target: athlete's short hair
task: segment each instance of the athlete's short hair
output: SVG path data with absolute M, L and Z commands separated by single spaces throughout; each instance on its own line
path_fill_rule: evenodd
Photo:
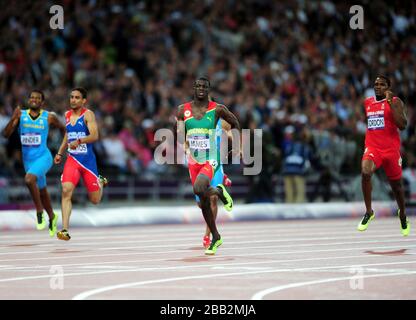
M 381 78 L 385 80 L 389 88 L 391 86 L 391 82 L 389 78 L 387 76 L 383 75 L 379 75 L 375 78 Z
M 85 88 L 81 87 L 75 87 L 77 88 L 73 88 L 71 91 L 71 92 L 74 91 L 79 91 L 81 94 L 83 99 L 86 99 L 87 97 L 87 90 Z
M 199 80 L 202 80 L 208 82 L 209 88 L 210 86 L 210 82 L 208 78 L 209 77 L 203 76 L 201 76 L 197 78 L 195 82 Z
M 29 97 L 30 99 L 30 95 L 33 93 L 39 93 L 41 96 L 43 102 L 45 100 L 45 96 L 43 92 L 41 90 L 35 89 L 31 91 Z

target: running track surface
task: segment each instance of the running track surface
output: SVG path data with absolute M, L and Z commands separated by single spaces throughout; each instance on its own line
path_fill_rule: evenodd
M 408 237 L 401 236 L 398 218 L 378 218 L 372 222 L 368 230 L 361 233 L 356 231 L 357 219 L 267 221 L 255 222 L 229 222 L 218 225 L 224 241 L 215 256 L 205 256 L 202 246 L 203 225 L 160 225 L 85 229 L 71 229 L 72 240 L 66 242 L 50 238 L 47 231 L 24 231 L 2 232 L 0 236 L 0 299 L 93 299 L 182 300 L 319 299 L 414 299 L 416 295 L 416 239 L 413 229 Z

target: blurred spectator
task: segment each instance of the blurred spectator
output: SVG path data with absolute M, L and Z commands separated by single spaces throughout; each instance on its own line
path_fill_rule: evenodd
M 266 125 L 262 127 L 262 164 L 261 162 L 262 170 L 258 175 L 248 176 L 249 189 L 246 195 L 246 203 L 265 202 L 275 202 L 276 198 L 275 189 L 275 182 L 272 178 L 273 176 L 278 170 L 280 159 L 280 154 L 279 149 L 274 146 L 272 133 L 269 127 Z M 254 129 L 258 129 L 258 126 L 254 118 L 249 118 L 248 121 L 247 126 L 250 130 L 250 135 L 249 137 L 250 141 L 246 141 L 243 135 L 242 145 L 247 147 L 248 143 L 250 143 L 250 155 L 254 157 L 254 144 L 255 134 Z M 229 174 L 228 167 L 225 167 L 225 171 Z
M 283 163 L 282 172 L 284 179 L 285 201 L 287 203 L 303 203 L 306 199 L 305 176 L 310 168 L 311 151 L 303 136 L 301 136 L 301 132 L 296 132 L 294 126 L 290 125 L 284 129 L 285 136 L 283 143 Z
M 138 141 L 133 133 L 133 127 L 131 122 L 127 120 L 124 125 L 123 129 L 119 133 L 118 137 L 124 146 L 126 150 L 133 152 L 139 161 L 142 168 L 146 168 L 152 159 L 152 155 L 149 149 L 142 144 Z
M 106 158 L 105 156 L 105 161 L 108 166 L 112 166 L 117 168 L 123 173 L 128 172 L 127 165 L 127 160 L 128 156 L 124 145 L 117 135 L 112 132 L 105 136 L 102 140 L 103 145 L 105 150 Z
M 6 126 L 10 119 L 10 117 L 6 115 L 6 111 L 4 108 L 0 107 L 0 131 L 1 133 Z M 7 139 L 3 137 L 4 136 L 0 134 L 0 155 L 3 157 L 0 157 L 1 158 L 5 157 L 6 153 L 5 146 L 7 142 Z
M 1 176 L 1 172 L 0 174 L 0 204 L 8 202 L 9 187 L 9 183 L 7 179 Z
M 267 139 L 265 150 L 277 149 L 281 155 L 283 134 L 279 127 L 293 126 L 298 130 L 303 126 L 312 132 L 317 154 L 312 156 L 322 162 L 312 168 L 323 180 L 337 182 L 341 175 L 359 173 L 359 160 L 363 152 L 361 143 L 365 130 L 365 117 L 361 98 L 373 94 L 372 83 L 379 72 L 391 76 L 393 91 L 408 105 L 409 126 L 402 135 L 410 141 L 415 134 L 416 76 L 416 3 L 412 1 L 396 3 L 376 2 L 366 6 L 365 31 L 349 29 L 349 4 L 335 1 L 232 1 L 138 1 L 128 0 L 119 3 L 102 1 L 64 1 L 65 29 L 51 31 L 49 27 L 49 3 L 42 1 L 15 1 L 2 8 L 0 32 L 0 114 L 4 117 L 10 116 L 15 106 L 26 98 L 31 88 L 36 87 L 44 91 L 54 111 L 62 115 L 68 107 L 68 92 L 74 86 L 83 84 L 89 91 L 89 106 L 95 110 L 99 128 L 107 116 L 114 119 L 114 131 L 103 132 L 101 138 L 109 142 L 117 135 L 127 152 L 127 169 L 132 172 L 151 170 L 152 153 L 156 145 L 151 137 L 159 127 L 173 128 L 176 106 L 192 98 L 192 82 L 196 75 L 206 74 L 211 78 L 212 94 L 221 103 L 225 103 L 239 118 L 242 124 L 253 118 L 258 128 L 267 127 L 274 139 Z M 18 141 L 8 142 L 0 140 L 0 150 L 6 148 L 9 161 L 14 167 L 18 160 Z M 404 153 L 414 152 L 410 144 L 404 143 Z M 187 173 L 184 169 L 178 171 L 186 177 Z

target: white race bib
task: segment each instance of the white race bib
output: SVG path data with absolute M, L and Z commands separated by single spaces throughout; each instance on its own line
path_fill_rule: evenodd
M 21 137 L 21 144 L 24 146 L 39 146 L 41 143 L 41 135 L 37 134 L 22 134 Z
M 195 136 L 188 138 L 188 140 L 190 149 L 197 150 L 206 150 L 210 149 L 210 142 L 209 138 L 203 137 Z
M 384 129 L 385 124 L 384 121 L 384 117 L 376 116 L 374 117 L 369 117 L 368 120 L 368 128 L 369 130 L 373 130 Z
M 79 145 L 78 145 L 76 149 L 72 149 L 68 148 L 68 152 L 72 154 L 86 154 L 88 150 L 87 149 L 87 144 L 81 144 Z

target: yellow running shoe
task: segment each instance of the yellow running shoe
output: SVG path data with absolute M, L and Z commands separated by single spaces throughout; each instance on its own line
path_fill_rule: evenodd
M 58 216 L 55 212 L 52 221 L 49 221 L 49 233 L 50 237 L 53 237 L 57 231 L 57 226 Z
M 218 247 L 222 244 L 223 244 L 223 242 L 222 238 L 221 238 L 215 241 L 212 241 L 210 247 L 205 251 L 205 255 L 215 255 L 216 252 Z
M 63 229 L 57 233 L 57 238 L 61 240 L 67 241 L 71 239 L 71 238 L 67 230 L 65 229 Z
M 367 229 L 370 222 L 375 219 L 375 215 L 373 210 L 371 215 L 367 213 L 366 212 L 363 218 L 360 222 L 357 228 L 358 231 L 365 231 Z
M 36 226 L 37 230 L 43 230 L 46 226 L 46 222 L 43 215 L 43 212 L 41 212 L 36 214 L 37 216 L 37 221 Z
M 401 226 L 401 232 L 403 236 L 408 236 L 410 232 L 410 222 L 406 216 L 406 219 L 404 220 L 403 221 L 400 217 L 400 209 L 398 209 L 397 213 L 399 217 Z
M 217 188 L 220 193 L 219 197 L 220 199 L 224 204 L 224 206 L 225 210 L 229 212 L 232 211 L 233 205 L 233 200 L 229 193 L 227 191 L 224 185 L 223 184 L 219 184 L 217 187 Z

